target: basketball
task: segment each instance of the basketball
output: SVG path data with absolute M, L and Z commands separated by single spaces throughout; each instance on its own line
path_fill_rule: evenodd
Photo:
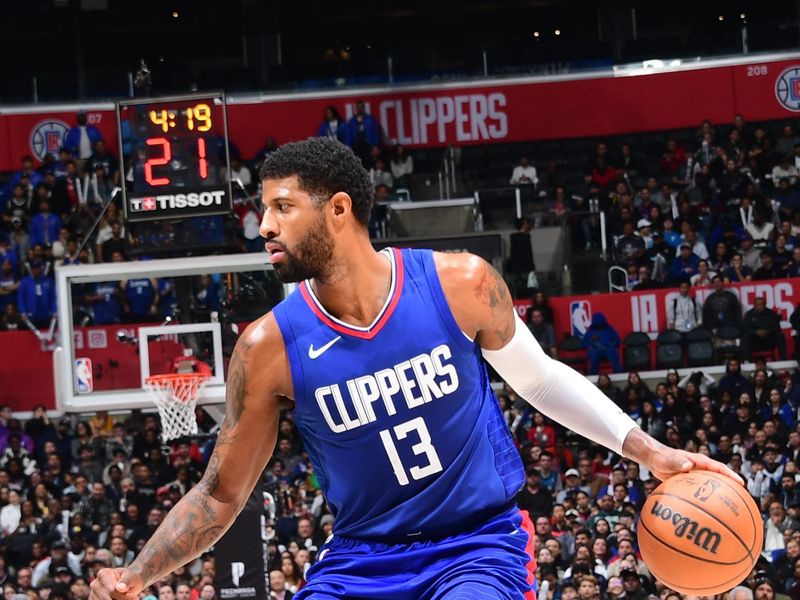
M 669 587 L 681 593 L 701 596 L 717 594 L 733 588 L 746 578 L 755 564 L 763 544 L 763 525 L 757 505 L 744 487 L 722 475 L 707 471 L 694 471 L 675 476 L 662 483 L 646 500 L 637 532 L 640 552 L 651 573 Z

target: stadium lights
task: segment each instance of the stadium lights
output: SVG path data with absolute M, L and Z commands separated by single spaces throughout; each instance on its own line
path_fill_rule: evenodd
M 746 18 L 746 14 L 744 13 L 740 13 L 740 15 L 739 15 L 741 20 L 745 20 Z
M 540 32 L 538 31 L 534 31 L 533 33 L 533 37 L 535 38 L 539 38 L 540 36 Z
M 718 18 L 719 21 L 724 21 L 724 15 L 719 15 Z
M 554 33 L 556 36 L 560 36 L 561 34 L 561 30 L 559 29 L 555 29 Z
M 172 17 L 174 18 L 178 18 L 179 16 L 179 12 L 177 11 L 173 11 L 172 13 Z

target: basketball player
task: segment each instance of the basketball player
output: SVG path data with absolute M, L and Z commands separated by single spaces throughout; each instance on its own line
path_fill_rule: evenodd
M 284 146 L 267 158 L 262 169 L 264 214 L 260 229 L 274 270 L 283 282 L 300 282 L 299 289 L 242 333 L 229 366 L 225 419 L 203 480 L 175 505 L 133 563 L 127 568 L 101 570 L 92 587 L 92 599 L 134 599 L 141 590 L 208 549 L 225 531 L 239 513 L 274 450 L 280 410 L 291 408 L 335 519 L 334 535 L 308 573 L 308 584 L 295 596 L 300 600 L 368 599 L 372 600 L 509 599 L 534 598 L 535 589 L 528 550 L 533 539 L 513 501 L 525 478 L 520 459 L 491 389 L 484 360 L 493 366 L 520 396 L 567 427 L 649 468 L 660 480 L 698 466 L 736 477 L 728 468 L 704 456 L 665 447 L 647 435 L 584 377 L 548 357 L 516 314 L 506 285 L 489 264 L 470 254 L 440 254 L 422 250 L 373 250 L 367 232 L 373 193 L 368 177 L 352 151 L 334 140 L 319 138 Z

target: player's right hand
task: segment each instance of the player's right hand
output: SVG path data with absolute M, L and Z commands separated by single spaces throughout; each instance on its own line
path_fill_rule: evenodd
M 89 600 L 137 600 L 139 593 L 144 587 L 144 583 L 138 575 L 126 568 L 106 568 L 99 571 L 95 579 L 90 586 L 90 593 Z

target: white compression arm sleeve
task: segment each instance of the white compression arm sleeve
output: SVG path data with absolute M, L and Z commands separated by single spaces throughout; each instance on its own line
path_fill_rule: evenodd
M 532 334 L 517 315 L 515 334 L 505 346 L 498 350 L 482 350 L 483 357 L 515 391 L 535 408 L 547 416 L 583 436 L 603 445 L 621 455 L 623 442 L 630 431 L 637 426 L 635 422 L 589 381 L 585 377 L 564 364 L 546 355 Z

